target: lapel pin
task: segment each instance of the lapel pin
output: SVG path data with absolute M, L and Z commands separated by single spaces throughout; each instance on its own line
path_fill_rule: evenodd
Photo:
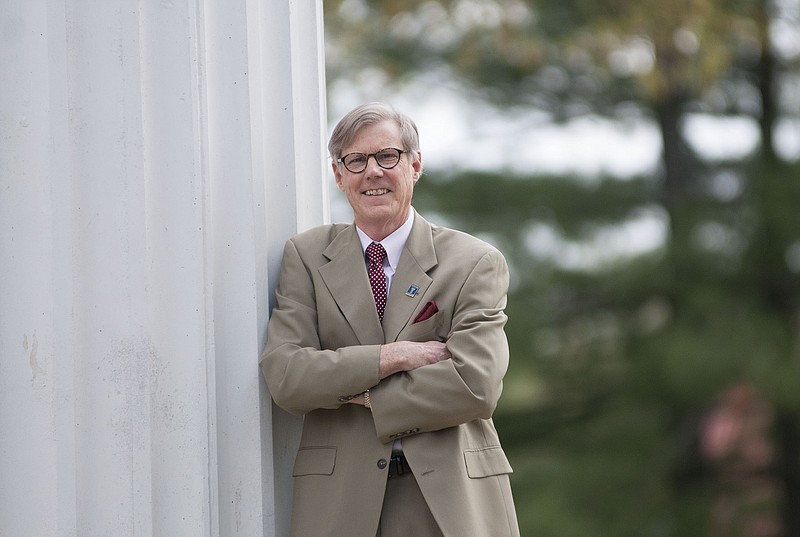
M 417 293 L 419 289 L 419 288 L 416 284 L 412 284 L 408 289 L 405 294 L 407 295 L 405 296 L 411 297 L 413 298 Z

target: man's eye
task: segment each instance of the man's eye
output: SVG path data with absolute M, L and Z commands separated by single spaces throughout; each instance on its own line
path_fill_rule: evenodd
M 346 163 L 349 165 L 361 165 L 364 163 L 365 159 L 365 155 L 361 154 L 357 155 L 353 155 L 348 157 Z

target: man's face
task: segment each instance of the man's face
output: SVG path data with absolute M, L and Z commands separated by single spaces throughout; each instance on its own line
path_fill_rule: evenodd
M 345 194 L 353 210 L 355 223 L 374 240 L 381 240 L 400 227 L 408 216 L 414 186 L 420 175 L 421 169 L 421 154 L 414 158 L 411 152 L 401 154 L 399 163 L 392 169 L 383 169 L 377 163 L 375 157 L 369 157 L 366 169 L 359 173 L 352 173 L 340 164 L 333 162 L 333 169 L 337 185 Z M 389 120 L 366 126 L 359 130 L 351 144 L 343 148 L 342 156 L 356 152 L 366 154 L 372 154 L 386 148 L 406 149 L 402 143 L 399 126 L 395 122 Z

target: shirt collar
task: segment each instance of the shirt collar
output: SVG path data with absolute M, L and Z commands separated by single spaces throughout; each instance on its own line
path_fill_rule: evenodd
M 394 270 L 396 268 L 408 237 L 409 237 L 414 220 L 414 211 L 412 207 L 409 211 L 409 215 L 403 225 L 381 241 L 374 241 L 356 225 L 356 229 L 361 242 L 363 252 L 365 252 L 367 247 L 373 242 L 378 242 L 383 246 L 387 253 L 387 258 L 389 266 Z

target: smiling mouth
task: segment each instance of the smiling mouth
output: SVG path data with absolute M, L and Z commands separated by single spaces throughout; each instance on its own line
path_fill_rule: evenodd
M 378 196 L 389 193 L 389 189 L 383 188 L 381 189 L 376 189 L 368 190 L 364 192 L 364 195 L 369 196 Z

